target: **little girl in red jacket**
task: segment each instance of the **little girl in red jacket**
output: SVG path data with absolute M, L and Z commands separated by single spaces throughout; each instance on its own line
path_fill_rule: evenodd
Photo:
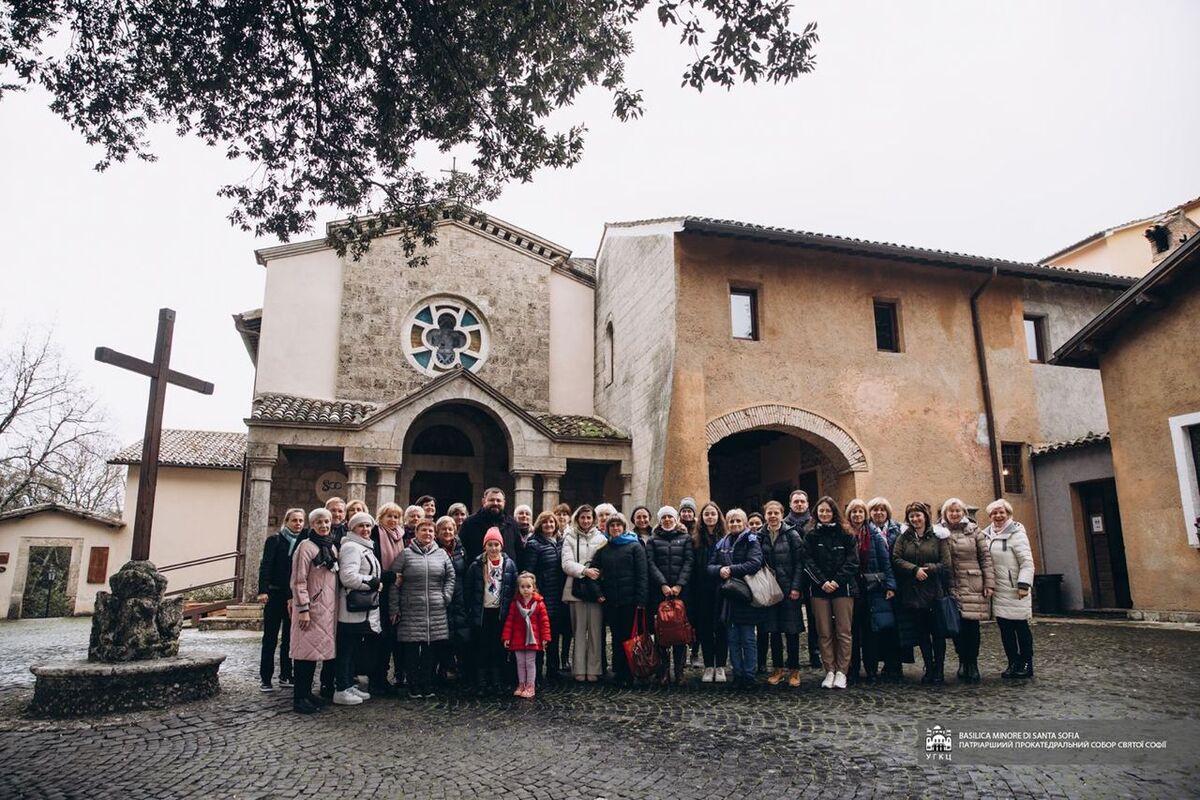
M 535 695 L 536 665 L 536 654 L 544 648 L 551 638 L 550 620 L 543 598 L 536 590 L 536 578 L 531 572 L 520 572 L 517 581 L 517 593 L 512 601 L 501 635 L 504 647 L 514 652 L 517 659 L 518 685 L 513 696 L 533 699 Z

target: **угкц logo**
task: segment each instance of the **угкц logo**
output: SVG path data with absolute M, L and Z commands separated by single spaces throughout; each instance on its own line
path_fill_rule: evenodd
M 953 746 L 952 731 L 939 725 L 926 729 L 925 744 L 925 751 L 927 760 L 950 760 Z

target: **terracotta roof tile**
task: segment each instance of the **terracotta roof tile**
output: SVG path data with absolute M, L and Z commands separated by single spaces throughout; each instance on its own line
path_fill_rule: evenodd
M 1044 443 L 1031 447 L 1031 455 L 1035 457 L 1102 443 L 1110 442 L 1110 432 L 1094 433 L 1090 432 L 1084 436 L 1071 440 L 1049 443 Z
M 536 416 L 556 437 L 592 439 L 623 439 L 627 437 L 601 418 L 576 415 L 563 415 L 541 414 Z
M 164 429 L 161 436 L 159 466 L 192 467 L 222 469 L 241 469 L 247 446 L 247 434 L 241 433 L 194 430 Z M 108 463 L 132 465 L 141 464 L 143 442 L 139 440 L 118 452 Z
M 280 394 L 265 394 L 254 398 L 251 416 L 252 420 L 333 426 L 349 426 L 359 424 L 377 408 L 374 404 L 345 400 L 320 400 Z

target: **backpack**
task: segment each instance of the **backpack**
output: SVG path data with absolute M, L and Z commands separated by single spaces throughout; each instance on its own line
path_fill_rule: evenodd
M 680 598 L 672 598 L 661 601 L 656 612 L 655 629 L 655 636 L 657 644 L 662 647 L 691 644 L 695 638 L 694 630 L 688 620 L 684 603 Z

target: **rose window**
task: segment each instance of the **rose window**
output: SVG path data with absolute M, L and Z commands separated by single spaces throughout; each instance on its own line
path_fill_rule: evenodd
M 420 302 L 409 318 L 406 354 L 410 362 L 421 371 L 430 375 L 437 375 L 459 366 L 473 371 L 480 367 L 487 356 L 488 332 L 481 314 L 467 303 L 454 298 L 434 298 Z

